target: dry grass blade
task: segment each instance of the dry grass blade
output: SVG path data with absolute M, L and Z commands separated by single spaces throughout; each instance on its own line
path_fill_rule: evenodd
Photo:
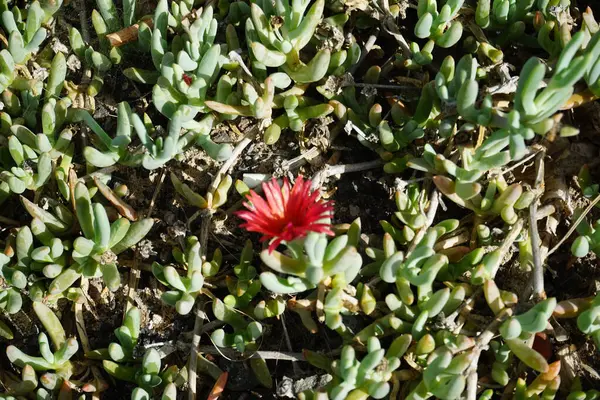
M 221 375 L 217 380 L 207 398 L 207 400 L 217 400 L 224 391 L 228 378 L 228 372 L 226 371 L 221 374 Z
M 120 214 L 131 221 L 136 221 L 138 218 L 137 212 L 128 204 L 119 197 L 105 184 L 101 180 L 94 176 L 94 181 L 98 189 L 101 193 L 117 210 Z

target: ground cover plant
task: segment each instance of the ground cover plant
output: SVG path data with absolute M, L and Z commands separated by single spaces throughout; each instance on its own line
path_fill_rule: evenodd
M 553 0 L 0 0 L 0 399 L 253 399 L 258 398 L 341 399 L 545 399 L 591 400 L 600 398 L 600 100 L 600 28 L 596 1 Z

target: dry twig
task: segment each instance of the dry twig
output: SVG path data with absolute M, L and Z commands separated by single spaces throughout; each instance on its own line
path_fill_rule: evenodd
M 346 173 L 358 172 L 377 168 L 383 165 L 384 162 L 380 159 L 376 160 L 353 164 L 346 164 L 336 165 L 332 166 L 327 164 L 311 178 L 312 182 L 312 186 L 311 189 L 314 190 L 320 187 L 323 182 L 330 176 L 339 175 Z
M 536 300 L 541 300 L 545 298 L 544 283 L 544 276 L 543 261 L 541 258 L 540 249 L 541 243 L 537 223 L 538 200 L 543 192 L 544 176 L 544 162 L 545 152 L 542 151 L 537 154 L 536 161 L 536 177 L 535 184 L 536 196 L 530 206 L 529 213 L 529 229 L 532 248 L 533 264 L 532 280 L 533 294 Z
M 546 256 L 547 258 L 557 250 L 570 236 L 576 229 L 578 225 L 582 222 L 590 211 L 591 211 L 594 206 L 600 202 L 600 195 L 598 195 L 588 206 L 575 222 L 573 223 L 568 231 L 554 247 L 548 252 Z
M 230 158 L 223 164 L 215 176 L 208 190 L 207 198 L 210 207 L 199 212 L 202 219 L 202 224 L 199 239 L 202 259 L 206 257 L 209 229 L 214 211 L 210 208 L 212 201 L 212 195 L 219 185 L 223 177 L 229 173 L 231 168 L 245 149 L 251 142 L 257 131 L 258 127 L 253 127 L 235 147 Z M 197 364 L 198 354 L 198 347 L 200 343 L 201 332 L 206 316 L 204 310 L 204 303 L 201 299 L 196 309 L 196 315 L 190 355 L 189 368 L 189 383 L 188 400 L 195 400 L 196 396 Z M 192 218 L 198 214 L 197 212 Z

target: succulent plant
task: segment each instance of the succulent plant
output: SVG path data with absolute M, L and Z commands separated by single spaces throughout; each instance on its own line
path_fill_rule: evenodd
M 26 22 L 22 20 L 21 10 L 15 7 L 10 11 L 6 10 L 2 12 L 2 25 L 8 36 L 8 51 L 13 62 L 19 64 L 23 64 L 31 57 L 32 53 L 36 53 L 40 46 L 47 36 L 46 28 L 41 25 L 45 23 L 49 20 L 58 7 L 43 7 L 39 1 L 33 1 L 27 10 L 27 17 Z
M 438 10 L 437 0 L 419 0 L 417 9 L 419 19 L 415 26 L 414 31 L 416 37 L 423 39 L 428 38 L 432 40 L 439 46 L 444 48 L 451 47 L 459 41 L 462 35 L 463 28 L 461 22 L 454 20 L 465 0 L 452 0 L 448 1 Z
M 600 247 L 598 247 L 600 240 L 600 230 L 598 229 L 600 226 L 600 222 L 596 221 L 592 226 L 584 219 L 576 228 L 577 232 L 579 235 L 573 242 L 571 248 L 571 253 L 577 257 L 584 257 L 590 252 L 596 252 L 600 251 Z M 576 217 L 580 216 L 583 211 L 582 209 L 576 209 L 574 215 Z M 590 186 L 591 191 L 595 189 Z
M 176 400 L 177 396 L 177 388 L 175 384 L 169 382 L 165 387 L 162 393 L 161 400 Z M 134 389 L 131 395 L 131 400 L 150 400 L 152 397 L 147 391 L 140 387 Z
M 548 320 L 552 314 L 556 306 L 556 298 L 549 298 L 537 304 L 525 313 L 515 316 L 509 318 L 500 326 L 499 330 L 503 338 L 507 340 L 517 338 L 523 333 L 536 333 L 545 330 Z
M 591 336 L 596 344 L 597 349 L 600 349 L 600 324 L 599 326 L 600 318 L 600 295 L 597 295 L 592 302 L 589 309 L 582 312 L 579 316 L 577 320 L 577 324 L 580 330 L 584 333 Z
M 185 253 L 173 250 L 173 254 L 179 264 L 187 270 L 185 277 L 180 276 L 178 270 L 172 266 L 163 266 L 155 261 L 152 266 L 154 276 L 162 283 L 172 290 L 163 293 L 161 297 L 164 302 L 175 307 L 178 313 L 184 315 L 188 314 L 192 309 L 198 296 L 202 294 L 202 289 L 205 278 L 213 276 L 217 274 L 221 265 L 222 257 L 220 250 L 216 250 L 211 261 L 204 261 L 200 253 L 200 244 L 196 236 L 187 238 L 187 247 Z
M 108 348 L 95 350 L 87 353 L 85 357 L 96 359 L 104 359 L 111 360 L 118 363 L 130 362 L 135 360 L 135 353 L 139 338 L 141 318 L 140 312 L 137 307 L 131 307 L 124 316 L 123 324 L 114 331 L 116 337 L 119 343 L 113 342 L 109 344 Z
M 355 220 L 351 233 L 339 236 L 328 243 L 326 236 L 312 231 L 304 238 L 286 244 L 288 248 L 287 255 L 276 251 L 263 250 L 260 255 L 261 259 L 265 265 L 274 271 L 288 276 L 281 277 L 269 271 L 260 274 L 260 281 L 265 288 L 275 293 L 296 293 L 316 288 L 321 283 L 328 279 L 332 279 L 339 274 L 346 283 L 352 282 L 357 275 L 362 265 L 362 259 L 356 249 L 360 228 L 359 222 Z
M 312 334 L 326 327 L 340 345 L 340 360 L 305 348 L 302 358 L 332 377 L 324 386 L 298 395 L 303 399 L 429 398 L 490 400 L 499 394 L 517 399 L 600 399 L 576 378 L 569 389 L 561 379 L 561 361 L 553 360 L 551 319 L 575 318 L 582 333 L 600 349 L 600 296 L 571 298 L 556 290 L 560 302 L 543 294 L 544 263 L 567 241 L 574 256 L 582 258 L 600 251 L 599 223 L 581 211 L 562 213 L 563 169 L 540 180 L 546 160 L 563 161 L 572 136 L 589 129 L 574 109 L 600 98 L 600 27 L 591 10 L 566 0 L 419 0 L 412 11 L 405 1 L 220 0 L 200 6 L 193 0 L 158 1 L 150 16 L 144 3 L 131 0 L 96 0 L 91 16 L 93 39 L 84 25 L 69 27 L 69 44 L 56 36 L 53 15 L 63 9 L 61 0 L 0 1 L 3 49 L 0 53 L 0 193 L 3 250 L 0 257 L 0 334 L 15 372 L 2 370 L 2 398 L 69 398 L 104 391 L 98 360 L 121 392 L 124 384 L 133 400 L 176 399 L 182 384 L 194 389 L 200 372 L 217 379 L 210 399 L 227 389 L 227 373 L 198 352 L 196 335 L 185 368 L 163 365 L 161 351 L 144 335 L 140 310 L 130 304 L 108 347 L 90 351 L 81 310 L 89 307 L 88 278 L 103 278 L 103 287 L 114 292 L 122 286 L 118 267 L 130 261 L 120 255 L 149 235 L 154 223 L 124 202 L 125 185 L 109 188 L 110 173 L 144 179 L 155 172 L 133 173 L 134 168 L 169 169 L 173 190 L 157 187 L 148 212 L 174 195 L 197 210 L 186 225 L 191 231 L 194 218 L 221 213 L 238 219 L 250 237 L 242 248 L 224 241 L 207 259 L 196 235 L 180 238 L 170 264 L 153 263 L 150 278 L 166 286 L 161 300 L 181 315 L 189 315 L 200 295 L 209 299 L 216 326 L 209 335 L 214 346 L 240 351 L 260 384 L 271 389 L 275 380 L 263 348 L 273 321 L 290 327 L 284 312 L 292 311 Z M 380 236 L 367 221 L 333 225 L 335 205 L 316 189 L 341 170 L 346 173 L 376 165 L 396 176 L 394 210 L 382 210 Z M 209 176 L 217 163 L 226 161 L 207 193 L 201 193 L 175 160 L 184 163 L 195 146 Z M 27 311 L 31 302 L 45 330 L 38 337 L 39 350 L 19 351 L 14 340 L 24 333 L 14 314 Z M 71 301 L 87 362 L 75 363 L 79 346 L 49 307 L 62 306 L 62 298 Z M 268 152 L 278 158 L 299 150 L 299 156 L 275 165 L 277 181 L 250 161 L 284 137 Z M 241 177 L 234 186 L 243 199 L 225 212 L 239 159 L 244 173 L 261 174 L 262 192 Z M 588 165 L 576 177 L 584 199 L 594 201 L 600 192 Z M 532 298 L 508 291 L 505 276 L 517 273 L 531 281 Z M 334 166 L 337 155 L 355 161 L 354 141 L 375 155 L 373 162 Z M 578 221 L 577 237 L 553 242 L 564 220 Z M 290 174 L 307 161 L 318 171 L 313 182 L 299 175 L 291 185 Z M 212 134 L 226 130 L 238 135 L 225 144 Z M 156 212 L 170 227 L 163 240 L 180 233 L 163 213 Z M 147 258 L 145 242 L 135 257 L 136 270 L 146 271 L 138 256 Z M 73 378 L 90 374 L 96 379 L 87 385 Z M 334 150 L 330 160 L 308 156 Z M 133 94 L 151 93 L 152 110 L 144 99 Z M 351 205 L 362 207 L 361 198 L 348 196 Z M 385 190 L 391 187 L 389 177 L 379 180 Z M 405 31 L 414 33 L 414 42 L 405 40 Z M 592 139 L 588 131 L 577 146 Z M 194 332 L 203 320 L 199 309 Z M 340 149 L 340 133 L 349 134 Z M 255 258 L 255 240 L 263 244 Z
M 433 246 L 439 237 L 457 228 L 458 224 L 458 220 L 446 220 L 429 229 L 421 241 L 410 254 L 406 257 L 403 251 L 397 251 L 381 265 L 380 274 L 383 281 L 390 283 L 396 283 L 399 295 L 403 302 L 409 305 L 413 303 L 414 299 L 414 295 L 410 286 L 411 284 L 417 286 L 418 290 L 418 300 L 424 300 L 433 294 L 432 285 L 437 274 L 444 266 L 448 264 L 448 259 L 445 255 L 437 253 L 433 250 Z
M 28 290 L 30 297 L 34 300 L 41 301 L 46 295 L 45 279 L 53 279 L 69 266 L 70 252 L 72 245 L 70 241 L 58 239 L 40 219 L 34 218 L 31 224 L 31 228 L 27 226 L 20 228 L 14 238 L 14 247 L 16 258 L 14 262 L 6 255 L 2 254 L 0 274 L 11 287 L 20 290 Z M 14 309 L 19 302 L 15 303 L 16 299 L 9 300 L 19 292 L 7 292 L 6 297 L 7 303 L 16 305 L 12 307 L 8 305 L 8 309 Z
M 367 344 L 367 353 L 360 361 L 351 345 L 343 347 L 340 359 L 333 362 L 331 366 L 335 379 L 328 385 L 327 393 L 331 399 L 336 400 L 350 398 L 365 398 L 369 396 L 376 399 L 384 398 L 390 391 L 389 382 L 393 373 L 400 365 L 400 360 L 406 351 L 411 340 L 410 334 L 398 337 L 390 346 L 387 351 L 381 347 L 379 340 L 374 337 L 370 338 Z
M 310 41 L 322 17 L 325 1 L 318 0 L 311 5 L 308 1 L 290 3 L 286 0 L 278 0 L 275 5 L 264 1 L 250 4 L 250 18 L 246 20 L 245 31 L 248 46 L 251 50 L 253 58 L 253 66 L 259 69 L 266 67 L 280 67 L 297 83 L 315 82 L 324 77 L 328 70 L 331 58 L 331 52 L 327 49 L 319 50 L 313 58 L 306 64 L 301 61 L 300 52 Z M 275 25 L 270 25 L 272 20 L 277 21 Z
M 53 312 L 45 305 L 36 301 L 33 308 L 36 314 L 48 332 L 48 336 L 43 332 L 39 334 L 38 339 L 39 349 L 41 356 L 32 356 L 23 352 L 16 347 L 11 345 L 6 348 L 6 354 L 11 363 L 23 369 L 23 375 L 29 382 L 24 385 L 30 386 L 35 382 L 35 373 L 30 370 L 43 372 L 48 371 L 40 377 L 40 382 L 47 388 L 51 390 L 59 388 L 63 379 L 68 380 L 71 376 L 73 372 L 73 364 L 68 360 L 79 350 L 78 341 L 74 338 L 67 338 L 64 330 L 59 320 Z
M 201 210 L 208 210 L 215 211 L 227 202 L 229 189 L 231 188 L 232 182 L 231 176 L 227 175 L 222 178 L 219 183 L 214 192 L 210 192 L 203 196 L 193 191 L 188 185 L 184 183 L 173 173 L 171 173 L 171 180 L 175 189 L 187 202 Z
M 74 240 L 72 256 L 75 263 L 55 278 L 50 285 L 49 290 L 51 294 L 61 293 L 70 287 L 80 276 L 93 277 L 102 277 L 108 288 L 113 291 L 117 290 L 120 285 L 120 277 L 117 267 L 117 255 L 138 243 L 152 228 L 154 221 L 148 218 L 132 223 L 128 219 L 121 217 L 111 224 L 108 219 L 105 208 L 99 203 L 92 203 L 88 189 L 83 183 L 79 183 L 75 186 L 74 195 L 76 206 L 77 216 L 83 235 Z
M 227 305 L 217 298 L 213 302 L 212 309 L 213 313 L 217 319 L 224 322 L 233 329 L 233 333 L 227 333 L 222 329 L 217 329 L 211 333 L 211 339 L 216 346 L 223 347 L 231 347 L 240 352 L 244 352 L 248 348 L 256 348 L 255 341 L 261 337 L 263 329 L 262 325 L 256 321 L 247 322 L 242 313 Z
M 152 392 L 154 387 L 160 386 L 163 380 L 161 374 L 161 360 L 160 355 L 157 350 L 151 348 L 145 352 L 140 365 L 133 366 L 121 365 L 109 360 L 103 360 L 103 367 L 110 375 L 118 379 L 134 383 L 140 386 L 140 388 L 147 392 Z
M 284 300 L 278 297 L 265 300 L 255 301 L 255 297 L 261 292 L 262 287 L 256 269 L 252 264 L 253 254 L 252 243 L 249 239 L 242 250 L 239 263 L 235 265 L 233 269 L 235 276 L 226 276 L 226 283 L 230 294 L 224 297 L 223 301 L 226 306 L 243 310 L 248 309 L 253 306 L 252 312 L 255 318 L 260 320 L 280 315 L 285 311 L 286 305 Z

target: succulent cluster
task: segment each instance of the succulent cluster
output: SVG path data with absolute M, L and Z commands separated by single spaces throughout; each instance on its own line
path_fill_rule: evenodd
M 544 174 L 544 162 L 557 160 L 579 130 L 572 109 L 600 99 L 600 27 L 591 10 L 568 0 L 435 0 L 366 2 L 345 0 L 158 0 L 151 11 L 143 0 L 96 0 L 90 19 L 94 35 L 90 38 L 84 2 L 0 0 L 0 244 L 0 336 L 11 368 L 0 367 L 0 399 L 84 397 L 107 389 L 106 376 L 134 400 L 177 399 L 185 389 L 197 398 L 196 373 L 205 373 L 217 381 L 206 398 L 217 399 L 228 381 L 222 364 L 199 352 L 198 344 L 212 345 L 216 354 L 247 364 L 262 387 L 272 388 L 274 381 L 269 363 L 272 331 L 282 328 L 292 353 L 276 353 L 326 371 L 328 383 L 294 394 L 303 399 L 491 399 L 501 395 L 518 399 L 596 399 L 600 394 L 578 380 L 560 381 L 576 373 L 550 345 L 560 330 L 600 349 L 600 294 L 587 289 L 582 298 L 569 299 L 553 285 L 544 286 L 549 257 L 568 239 L 571 249 L 569 265 L 600 255 L 600 220 L 589 222 L 600 195 L 591 166 L 584 165 L 577 176 L 579 204 L 572 214 L 568 200 L 548 193 L 545 183 L 562 174 Z M 319 186 L 331 175 L 363 169 L 382 166 L 381 179 L 395 199 L 374 231 L 364 232 L 365 216 L 334 226 L 334 204 Z M 196 318 L 192 344 L 172 358 L 165 343 L 154 343 L 147 311 L 134 305 L 138 272 L 177 319 Z M 91 348 L 82 310 L 96 310 L 89 285 L 101 285 L 103 297 L 124 291 L 124 267 L 131 267 L 124 321 L 98 349 Z M 253 151 L 281 153 L 301 148 L 302 155 L 273 174 L 251 179 L 234 171 L 235 162 L 251 142 Z M 329 354 L 307 349 L 298 357 L 288 336 L 290 322 L 304 325 L 307 334 L 335 335 L 340 349 Z M 170 187 L 161 194 L 181 210 L 194 209 L 182 233 L 171 235 L 171 210 L 151 218 L 165 176 Z M 293 172 L 308 146 L 321 153 L 336 151 L 313 181 Z M 43 328 L 34 340 L 15 342 L 15 316 L 32 308 Z M 373 155 L 376 161 L 337 169 L 331 163 L 344 151 Z M 218 233 L 213 219 L 237 220 L 240 228 L 223 244 L 210 238 Z M 156 191 L 149 203 L 130 195 L 128 187 L 150 176 Z M 211 185 L 194 182 L 183 165 L 190 153 Z M 143 243 L 157 239 L 161 253 L 148 252 Z M 347 138 L 343 146 L 331 145 L 343 132 Z M 570 221 L 563 237 L 558 225 L 565 218 Z M 324 163 L 311 159 L 304 173 Z M 77 24 L 66 14 L 83 12 Z M 147 210 L 134 210 L 134 204 L 149 204 Z

